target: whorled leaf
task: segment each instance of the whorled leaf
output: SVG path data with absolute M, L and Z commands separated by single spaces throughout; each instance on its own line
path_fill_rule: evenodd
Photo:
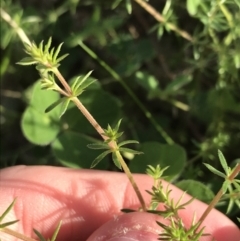
M 91 168 L 95 167 L 103 158 L 112 152 L 111 150 L 108 150 L 102 153 L 96 158 L 94 160 L 91 165 Z
M 112 159 L 116 167 L 120 169 L 121 171 L 122 168 L 117 156 L 116 152 L 112 152 Z

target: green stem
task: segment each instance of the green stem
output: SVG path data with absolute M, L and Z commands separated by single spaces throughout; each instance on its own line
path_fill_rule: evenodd
M 146 211 L 146 206 L 144 200 L 138 187 L 129 169 L 119 151 L 117 151 L 116 154 L 119 161 L 132 186 L 139 200 L 142 207 L 143 211 Z M 77 97 L 73 97 L 72 100 L 81 112 L 96 130 L 101 136 L 104 140 L 107 140 L 109 138 L 104 135 L 103 136 L 104 131 L 102 128 L 94 118 L 85 107 Z M 108 144 L 111 149 L 113 150 L 117 148 L 117 146 L 115 142 L 109 142 Z
M 172 23 L 168 23 L 164 17 L 155 9 L 149 4 L 145 1 L 141 0 L 133 0 L 136 2 L 151 15 L 159 22 L 161 23 L 165 23 L 168 27 L 170 29 L 174 31 L 180 35 L 182 37 L 186 39 L 191 42 L 193 42 L 193 40 L 192 36 L 188 33 L 186 31 L 182 30 Z
M 133 187 L 141 204 L 143 211 L 147 211 L 147 209 L 145 203 L 145 202 L 137 185 L 134 179 L 130 170 L 124 160 L 122 156 L 118 150 L 116 153 L 116 155 L 124 171 Z
M 108 72 L 110 73 L 115 80 L 119 81 L 122 86 L 124 87 L 127 92 L 132 98 L 139 107 L 150 121 L 158 132 L 160 133 L 167 143 L 171 145 L 175 143 L 174 142 L 173 140 L 161 126 L 157 122 L 152 115 L 147 109 L 141 102 L 131 89 L 127 86 L 123 80 L 107 63 L 102 60 L 89 48 L 82 42 L 80 40 L 79 44 L 93 59 L 97 60 L 102 67 Z
M 223 192 L 222 188 L 221 188 L 216 195 L 200 218 L 198 222 L 199 222 L 199 228 L 203 222 L 210 212 L 215 206 L 219 201 L 221 198 L 223 194 Z M 235 180 L 233 179 L 239 174 L 240 170 L 240 164 L 238 164 L 234 169 L 228 178 L 229 181 Z

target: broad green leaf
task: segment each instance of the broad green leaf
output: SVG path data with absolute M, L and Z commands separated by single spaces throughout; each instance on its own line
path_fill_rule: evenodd
M 210 203 L 214 197 L 214 193 L 211 191 L 212 190 L 202 183 L 198 181 L 192 180 L 183 180 L 181 181 L 176 183 L 175 185 L 195 198 L 196 198 L 206 203 Z
M 95 118 L 102 127 L 107 126 L 108 123 L 115 123 L 119 119 L 120 113 L 120 106 L 118 101 L 116 98 L 102 90 L 90 90 L 82 94 L 80 99 L 83 104 Z M 69 128 L 74 131 L 79 132 L 83 132 L 87 134 L 96 134 L 96 131 L 86 119 L 74 105 L 71 105 L 61 119 L 62 123 L 68 123 Z
M 161 168 L 169 167 L 164 173 L 165 176 L 167 176 L 167 180 L 172 180 L 180 175 L 183 170 L 186 163 L 186 154 L 185 149 L 180 146 L 175 144 L 173 145 L 161 144 L 157 142 L 147 142 L 139 144 L 139 151 L 143 151 L 144 155 L 136 155 L 133 160 L 129 163 L 129 167 L 132 172 L 145 173 L 147 165 L 156 166 L 159 164 Z
M 185 5 L 187 5 L 187 9 L 190 15 L 195 15 L 197 12 L 199 4 L 200 6 L 201 0 L 187 0 L 187 4 Z
M 229 176 L 229 170 L 228 165 L 224 156 L 220 150 L 218 150 L 218 154 L 220 162 L 227 176 L 228 174 Z
M 225 179 L 226 177 L 227 176 L 223 173 L 219 171 L 210 165 L 206 163 L 203 163 L 210 171 L 219 176 Z
M 21 122 L 21 126 L 25 137 L 31 142 L 38 145 L 46 145 L 53 141 L 56 137 L 58 134 L 60 130 L 60 125 L 58 125 L 52 117 L 47 114 L 42 113 L 30 106 L 24 111 Z
M 89 143 L 94 141 L 93 139 L 85 135 L 82 135 L 78 133 L 71 131 L 68 130 L 59 135 L 51 145 L 52 152 L 62 165 L 73 168 L 90 168 L 92 162 L 101 152 L 102 151 L 98 150 L 91 151 L 87 146 Z M 99 169 L 106 169 L 108 165 L 108 161 L 103 161 L 96 167 Z
M 91 165 L 91 168 L 95 167 L 100 161 L 103 161 L 101 160 L 113 151 L 110 150 L 106 150 L 108 151 L 105 151 L 96 158 L 94 160 Z
M 112 159 L 116 167 L 120 169 L 121 171 L 122 168 L 120 163 L 117 157 L 116 152 L 112 152 Z
M 60 95 L 57 92 L 53 91 L 42 90 L 41 87 L 41 83 L 42 82 L 38 81 L 34 84 L 33 88 L 32 95 L 30 102 L 30 105 L 40 112 L 43 113 L 45 113 L 45 109 L 51 104 L 60 99 Z M 56 108 L 48 114 L 52 115 L 50 116 L 55 116 L 56 119 L 58 119 L 59 111 L 60 108 Z
M 31 142 L 38 145 L 46 145 L 55 139 L 61 129 L 60 125 L 59 114 L 59 109 L 58 107 L 54 109 L 49 113 L 45 113 L 46 107 L 59 99 L 59 94 L 55 92 L 51 91 L 41 90 L 41 84 L 39 80 L 38 82 L 34 84 L 32 95 L 29 106 L 26 109 L 23 114 L 21 122 L 21 126 L 25 137 Z

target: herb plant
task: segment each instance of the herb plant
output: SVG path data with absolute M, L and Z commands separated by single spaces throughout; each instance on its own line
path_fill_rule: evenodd
M 129 128 L 123 118 L 119 120 L 119 102 L 110 95 L 101 90 L 98 81 L 91 77 L 92 71 L 80 76 L 75 76 L 68 83 L 60 70 L 60 62 L 66 58 L 67 54 L 59 56 L 62 44 L 55 48 L 50 37 L 46 44 L 43 40 L 38 44 L 30 41 L 21 25 L 24 21 L 17 10 L 12 8 L 10 2 L 6 1 L 1 9 L 1 18 L 11 26 L 12 35 L 5 35 L 2 47 L 7 47 L 14 33 L 22 40 L 27 56 L 17 63 L 23 65 L 35 65 L 41 79 L 28 91 L 33 93 L 30 101 L 26 90 L 25 98 L 29 104 L 23 115 L 21 122 L 24 135 L 31 143 L 39 145 L 51 145 L 52 150 L 61 165 L 72 167 L 90 167 L 88 160 L 93 160 L 91 167 L 99 166 L 104 169 L 105 158 L 109 153 L 113 162 L 117 168 L 124 171 L 132 185 L 138 197 L 141 211 L 145 211 L 163 216 L 169 220 L 170 225 L 159 224 L 165 231 L 159 235 L 159 240 L 198 240 L 203 235 L 207 235 L 201 225 L 209 213 L 220 201 L 224 203 L 227 213 L 236 213 L 240 206 L 240 182 L 237 178 L 240 171 L 240 164 L 238 159 L 230 166 L 220 150 L 218 154 L 220 162 L 216 161 L 216 150 L 221 149 L 226 150 L 232 143 L 234 148 L 240 143 L 232 133 L 239 130 L 238 121 L 232 118 L 231 125 L 227 125 L 228 118 L 227 114 L 239 116 L 239 102 L 238 98 L 240 61 L 239 56 L 239 40 L 240 35 L 238 28 L 239 17 L 236 9 L 240 10 L 240 4 L 235 0 L 221 1 L 186 1 L 186 8 L 188 13 L 198 24 L 196 29 L 191 29 L 191 34 L 178 27 L 177 15 L 183 7 L 182 3 L 177 4 L 170 0 L 166 1 L 160 14 L 148 1 L 134 0 L 137 4 L 157 20 L 149 31 L 157 34 L 157 38 L 150 37 L 154 52 L 148 52 L 131 53 L 133 60 L 121 60 L 121 52 L 126 53 L 127 48 L 135 46 L 135 51 L 146 48 L 150 42 L 141 39 L 137 47 L 134 44 L 135 33 L 130 30 L 131 36 L 119 36 L 120 40 L 114 46 L 114 38 L 109 49 L 113 48 L 117 64 L 112 68 L 81 40 L 85 38 L 76 34 L 67 39 L 67 44 L 72 47 L 79 46 L 89 54 L 116 82 L 120 84 L 133 102 L 138 106 L 140 111 L 152 125 L 147 127 L 147 131 L 154 133 L 152 142 L 146 139 L 137 150 L 131 149 L 124 146 L 138 144 L 137 140 L 126 140 L 128 135 L 120 131 L 120 125 L 122 121 L 126 129 L 137 130 L 136 139 L 143 139 L 144 131 L 142 126 L 138 124 L 137 128 L 132 128 L 134 121 L 130 122 Z M 181 204 L 181 199 L 172 201 L 169 188 L 164 191 L 161 180 L 164 172 L 167 181 L 176 181 L 181 174 L 187 176 L 186 180 L 179 181 L 176 185 L 184 189 L 192 183 L 192 176 L 202 178 L 199 160 L 212 163 L 205 163 L 206 167 L 215 175 L 224 179 L 220 189 L 215 196 L 209 188 L 202 188 L 211 198 L 204 200 L 210 204 L 199 220 L 192 219 L 192 225 L 187 229 L 179 216 L 178 211 L 185 208 L 193 199 Z M 191 144 L 186 140 L 185 133 L 181 135 L 181 130 L 177 128 L 177 132 L 181 137 L 171 138 L 170 126 L 165 128 L 158 115 L 147 108 L 143 100 L 143 99 L 156 100 L 166 104 L 174 112 L 190 112 L 201 123 L 208 124 L 204 139 L 198 138 L 199 132 L 194 125 L 192 129 L 196 135 Z M 185 63 L 179 66 L 160 55 L 155 56 L 154 51 L 158 49 L 158 38 L 163 40 L 167 32 L 178 35 L 179 41 L 187 41 L 184 45 L 184 50 L 188 58 Z M 98 151 L 103 149 L 102 153 L 87 155 L 87 163 L 77 163 L 74 156 L 67 157 L 58 153 L 60 138 L 81 138 L 81 145 Z M 147 206 L 135 182 L 131 172 L 144 172 L 149 159 L 153 160 L 146 172 L 155 180 L 152 189 L 147 191 L 152 197 L 151 204 Z M 101 137 L 102 141 L 97 140 L 91 128 L 81 137 L 66 131 L 69 129 L 79 132 L 77 125 L 83 126 L 87 125 L 81 117 L 75 123 L 72 118 L 76 113 L 77 108 Z M 8 227 L 17 221 L 4 223 L 4 218 L 14 204 L 15 200 L 0 217 L 0 232 L 4 232 L 23 240 L 34 240 L 13 231 Z M 193 165 L 184 172 L 187 157 L 184 145 L 195 146 L 195 154 L 188 162 Z M 132 14 L 134 4 L 129 1 L 114 1 L 112 8 L 121 9 L 124 2 L 128 13 Z M 135 81 L 135 90 L 144 91 L 148 97 L 140 98 L 132 89 L 132 85 L 124 80 L 133 77 Z M 96 116 L 109 117 L 100 121 L 108 127 L 104 129 L 97 121 L 91 111 L 93 107 L 102 109 Z M 69 10 L 73 15 L 78 5 L 69 5 L 68 1 L 57 9 Z M 92 26 L 100 19 L 99 12 L 102 6 L 98 4 L 92 17 Z M 113 108 L 114 118 L 110 117 L 111 113 L 101 114 L 106 103 Z M 105 18 L 102 22 L 102 33 L 98 33 L 103 47 L 107 40 L 104 36 L 104 24 Z M 7 70 L 9 54 L 6 54 L 5 59 L 2 63 L 2 75 Z M 215 84 L 201 83 L 201 78 L 212 78 L 215 75 Z M 157 57 L 162 67 L 160 74 L 154 62 Z M 156 80 L 161 74 L 165 76 L 162 84 Z M 114 20 L 108 32 L 114 35 Z M 105 99 L 109 98 L 108 104 L 101 99 L 100 95 L 105 95 Z M 180 51 L 177 55 L 178 61 L 185 54 Z M 34 230 L 40 240 L 45 240 L 39 232 Z M 42 125 L 46 131 L 46 135 L 40 135 Z M 51 240 L 55 240 L 59 229 L 59 225 Z M 73 152 L 73 148 L 63 147 L 66 152 Z M 159 204 L 163 204 L 165 208 L 162 212 L 158 209 Z M 214 63 L 214 73 L 207 67 Z M 12 17 L 5 9 L 17 13 Z M 91 98 L 95 100 L 94 106 L 88 103 Z M 136 16 L 142 15 L 136 6 Z M 192 119 L 186 118 L 192 126 Z M 62 130 L 66 130 L 64 134 L 58 135 Z M 197 175 L 190 169 L 198 170 Z M 132 111 L 125 107 L 126 113 Z M 197 182 L 198 188 L 201 188 L 201 183 Z M 150 67 L 144 69 L 143 64 Z M 60 16 L 61 11 L 55 11 Z M 148 22 L 142 25 L 148 27 Z M 34 21 L 40 20 L 35 16 Z M 156 142 L 160 137 L 161 143 Z M 44 163 L 48 159 L 44 156 Z M 6 116 L 11 114 L 6 111 Z M 85 153 L 92 152 L 88 149 Z M 225 171 L 219 171 L 220 167 Z M 170 66 L 174 71 L 170 71 Z M 184 118 L 180 119 L 183 123 Z

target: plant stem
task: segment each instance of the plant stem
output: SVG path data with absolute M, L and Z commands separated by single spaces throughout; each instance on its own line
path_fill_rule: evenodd
M 122 156 L 118 150 L 116 153 L 116 155 L 124 171 L 131 183 L 134 189 L 141 204 L 143 211 L 147 211 L 146 205 L 144 200 L 138 187 L 132 175 L 130 170 L 126 164 Z
M 171 23 L 168 23 L 164 17 L 154 8 L 149 4 L 146 2 L 142 0 L 133 0 L 136 2 L 143 8 L 159 22 L 164 23 L 172 30 L 174 31 L 184 38 L 191 42 L 193 42 L 193 40 L 192 36 L 188 33 L 186 31 L 182 30 L 175 25 Z
M 5 228 L 0 229 L 1 232 L 8 234 L 17 238 L 18 239 L 20 239 L 24 241 L 36 241 L 35 239 L 31 238 L 28 237 L 22 234 L 10 229 L 5 227 Z
M 173 140 L 167 133 L 159 124 L 154 118 L 152 115 L 142 103 L 131 89 L 130 89 L 119 75 L 119 74 L 114 71 L 107 63 L 102 60 L 89 48 L 83 42 L 79 42 L 79 44 L 93 59 L 97 60 L 102 67 L 116 80 L 124 87 L 127 92 L 132 98 L 139 107 L 143 112 L 145 114 L 146 118 L 148 118 L 157 131 L 158 131 L 168 144 L 172 145 L 174 142 Z
M 131 173 L 122 156 L 118 150 L 116 153 L 116 154 L 119 161 L 133 188 L 139 200 L 142 207 L 143 211 L 146 211 L 146 206 L 144 200 L 138 187 Z M 94 118 L 85 107 L 77 97 L 73 97 L 72 100 L 81 112 L 96 130 L 101 136 L 104 140 L 105 140 L 109 139 L 104 135 L 103 136 L 104 131 L 102 128 Z M 108 143 L 109 147 L 113 150 L 117 148 L 117 147 L 116 143 L 112 141 Z
M 223 194 L 223 192 L 222 188 L 221 188 L 216 195 L 200 218 L 198 222 L 199 222 L 199 228 L 200 226 L 203 222 L 210 212 L 215 206 L 219 201 L 221 198 Z M 232 172 L 229 177 L 226 178 L 230 181 L 231 181 L 237 176 L 240 171 L 240 164 L 238 164 L 234 169 Z
M 56 67 L 55 69 L 54 67 L 53 72 L 57 77 L 65 89 L 69 95 L 70 96 L 72 95 L 72 91 L 70 87 L 63 76 L 62 75 Z
M 26 43 L 31 46 L 31 43 L 29 39 L 25 33 L 11 17 L 10 15 L 1 8 L 0 9 L 0 14 L 3 19 L 14 29 L 24 44 L 25 43 Z

